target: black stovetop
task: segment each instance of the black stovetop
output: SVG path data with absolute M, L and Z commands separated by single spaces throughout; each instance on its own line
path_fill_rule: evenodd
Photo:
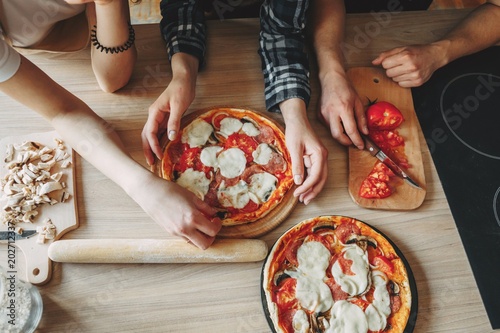
M 493 47 L 479 53 L 458 60 L 435 72 L 432 78 L 421 87 L 412 89 L 412 93 L 416 112 L 438 173 L 478 287 L 493 329 L 500 328 L 500 143 L 500 47 Z

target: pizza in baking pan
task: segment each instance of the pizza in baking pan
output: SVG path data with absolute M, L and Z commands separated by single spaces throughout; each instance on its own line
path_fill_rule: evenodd
M 276 208 L 293 185 L 290 157 L 285 145 L 284 135 L 280 126 L 270 118 L 251 110 L 225 107 L 200 111 L 189 117 L 182 127 L 176 139 L 166 144 L 161 167 L 161 177 L 175 182 L 191 191 L 211 206 L 218 209 L 224 226 L 234 226 L 255 221 L 262 218 L 272 210 Z
M 389 239 L 369 225 L 350 217 L 338 216 L 321 216 L 303 221 L 290 229 L 277 240 L 266 259 L 263 267 L 261 291 L 264 308 L 268 322 L 274 332 L 301 333 L 323 332 L 328 333 L 373 333 L 377 332 L 404 333 L 412 332 L 416 318 L 417 306 L 416 286 L 409 267 L 401 253 Z

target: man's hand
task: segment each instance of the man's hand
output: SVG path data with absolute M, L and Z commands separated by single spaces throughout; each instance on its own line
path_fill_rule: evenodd
M 359 132 L 368 134 L 368 130 L 364 108 L 360 99 L 352 86 L 344 75 L 333 73 L 328 73 L 320 79 L 321 83 L 321 94 L 319 108 L 319 116 L 321 121 L 327 126 L 331 133 L 332 137 L 339 141 L 342 145 L 349 145 L 353 144 L 362 150 L 364 146 L 364 142 Z
M 438 43 L 433 43 L 424 45 L 415 45 L 397 48 L 382 53 L 371 62 L 375 65 L 381 65 L 386 71 L 386 75 L 402 87 L 416 87 L 421 85 L 427 81 L 437 69 L 447 63 L 444 57 L 445 52 L 443 51 Z

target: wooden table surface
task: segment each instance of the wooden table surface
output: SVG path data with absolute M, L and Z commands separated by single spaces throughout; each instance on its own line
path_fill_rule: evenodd
M 270 331 L 263 313 L 260 292 L 260 277 L 262 262 L 229 264 L 54 264 L 52 278 L 47 284 L 39 286 L 44 302 L 44 310 L 39 332 L 263 332 Z M 329 179 L 322 193 L 308 206 L 299 204 L 284 223 L 262 238 L 271 246 L 284 231 L 301 220 L 319 215 L 345 215 L 355 217 L 380 229 L 398 245 L 411 265 L 417 283 L 419 307 L 415 332 L 483 333 L 492 331 L 444 193 L 422 134 L 420 138 L 427 182 L 427 197 L 420 208 L 410 211 L 379 211 L 360 208 L 353 203 L 347 191 L 348 178 L 347 148 L 335 142 L 317 120 L 314 111 L 317 103 L 318 85 L 312 71 L 313 94 L 309 112 L 312 124 L 328 149 Z M 169 82 L 171 75 L 165 49 L 157 25 L 136 26 L 139 57 L 131 83 L 115 95 L 100 91 L 91 70 L 88 51 L 62 55 L 34 55 L 28 56 L 57 81 L 86 102 L 100 115 L 115 127 L 133 157 L 145 166 L 140 143 L 140 133 L 147 117 L 147 109 Z M 259 24 L 257 19 L 209 21 L 207 65 L 198 77 L 196 98 L 189 111 L 220 104 L 248 107 L 264 111 L 263 80 L 257 53 Z M 154 222 L 119 188 L 88 163 L 78 157 L 76 162 L 79 228 L 67 234 L 63 239 L 136 238 L 166 238 L 171 237 Z M 397 13 L 382 18 L 369 14 L 348 16 L 346 42 L 349 46 L 348 66 L 367 66 L 380 51 L 400 45 L 432 41 L 444 33 L 466 14 L 468 10 L 444 10 L 431 12 Z M 0 137 L 52 130 L 50 126 L 38 115 L 1 95 Z

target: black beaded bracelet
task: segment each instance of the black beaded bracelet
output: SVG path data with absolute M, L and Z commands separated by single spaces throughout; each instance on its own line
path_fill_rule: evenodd
M 102 52 L 111 53 L 111 54 L 116 53 L 123 52 L 129 49 L 134 44 L 135 38 L 135 31 L 132 25 L 129 22 L 129 37 L 127 41 L 124 45 L 116 47 L 108 47 L 104 46 L 98 41 L 96 33 L 97 28 L 95 24 L 94 27 L 91 31 L 91 40 L 92 44 L 96 47 L 96 49 Z

